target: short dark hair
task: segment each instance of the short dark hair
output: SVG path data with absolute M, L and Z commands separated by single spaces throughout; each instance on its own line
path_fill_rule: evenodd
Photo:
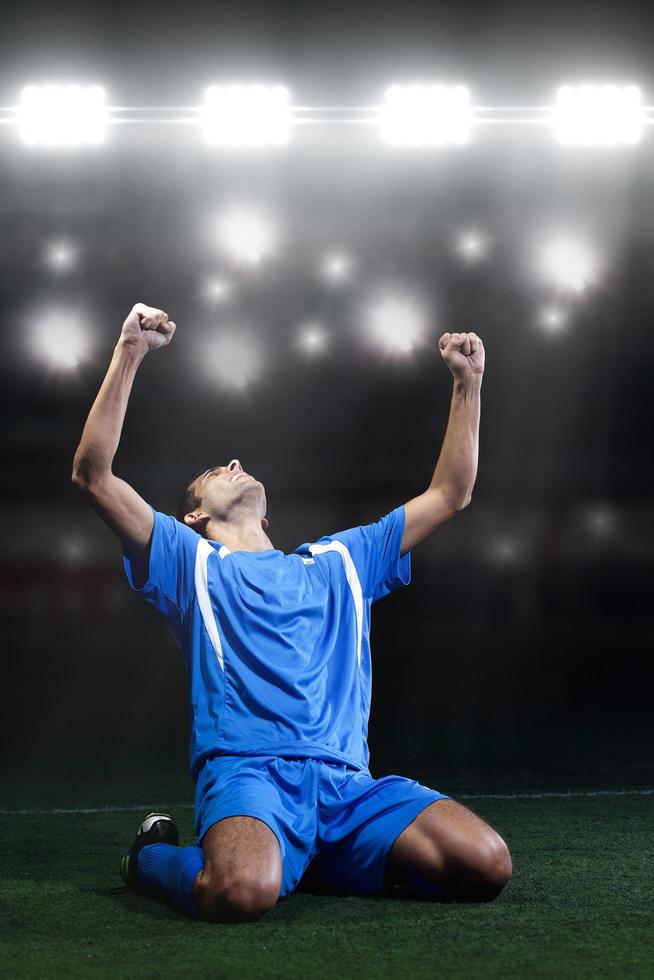
M 186 514 L 198 508 L 201 504 L 201 498 L 196 493 L 194 489 L 194 484 L 197 477 L 193 477 L 187 484 L 179 499 L 176 511 L 176 519 L 183 524 L 185 523 L 184 518 Z

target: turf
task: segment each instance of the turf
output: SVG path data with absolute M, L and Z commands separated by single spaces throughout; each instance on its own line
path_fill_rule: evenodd
M 471 807 L 500 831 L 511 847 L 515 877 L 495 902 L 482 905 L 447 903 L 413 897 L 344 897 L 298 893 L 285 897 L 257 923 L 219 925 L 190 920 L 149 899 L 114 890 L 119 884 L 119 858 L 131 839 L 141 816 L 130 811 L 86 814 L 37 813 L 0 816 L 4 854 L 1 871 L 0 976 L 10 978 L 66 977 L 71 978 L 302 978 L 452 977 L 463 978 L 653 978 L 654 938 L 651 912 L 654 898 L 653 797 L 631 796 L 467 801 Z M 192 810 L 177 813 L 183 843 L 193 841 Z

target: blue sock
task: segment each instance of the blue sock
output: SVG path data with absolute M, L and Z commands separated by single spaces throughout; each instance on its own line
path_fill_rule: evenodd
M 193 893 L 193 886 L 197 875 L 204 866 L 204 856 L 201 848 L 194 846 L 183 847 L 166 844 L 145 845 L 138 854 L 138 878 L 140 882 L 161 891 L 170 902 L 191 916 L 199 917 L 199 912 Z

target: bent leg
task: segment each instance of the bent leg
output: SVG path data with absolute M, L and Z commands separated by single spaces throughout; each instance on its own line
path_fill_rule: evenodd
M 201 841 L 206 864 L 195 880 L 194 896 L 202 917 L 211 921 L 226 922 L 248 921 L 258 918 L 275 905 L 280 895 L 282 876 L 282 860 L 278 838 L 266 823 L 254 817 L 234 816 L 220 820 L 209 828 Z
M 499 834 L 474 813 L 455 801 L 448 798 L 439 800 L 425 808 L 397 837 L 388 855 L 386 867 L 386 884 L 414 883 L 418 875 L 442 887 L 444 895 L 463 901 L 488 901 L 497 897 L 511 878 L 512 864 L 508 847 Z

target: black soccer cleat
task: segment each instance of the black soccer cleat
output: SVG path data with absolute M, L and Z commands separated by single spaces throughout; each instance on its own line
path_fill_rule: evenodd
M 134 841 L 126 855 L 122 858 L 120 870 L 121 876 L 126 886 L 131 890 L 138 891 L 138 854 L 144 846 L 154 844 L 163 844 L 178 845 L 179 841 L 178 829 L 174 819 L 170 814 L 156 813 L 149 813 L 139 827 Z

